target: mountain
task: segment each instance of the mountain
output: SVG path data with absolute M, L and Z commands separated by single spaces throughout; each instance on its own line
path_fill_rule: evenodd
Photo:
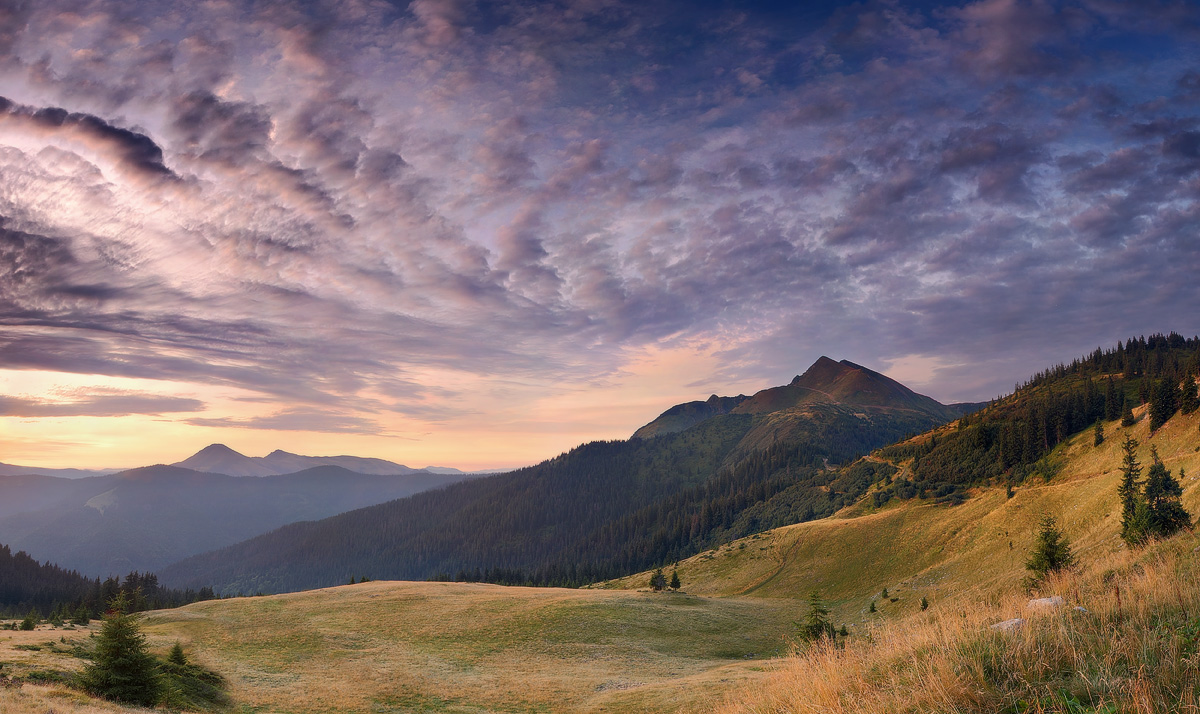
M 98 477 L 67 479 L 42 476 L 0 476 L 0 542 L 86 575 L 101 576 L 156 569 L 190 555 L 235 543 L 294 521 L 318 519 L 460 481 L 469 476 L 432 474 L 425 471 L 392 475 L 355 473 L 339 466 L 323 465 L 290 474 L 245 478 L 159 465 Z M 217 449 L 207 449 L 211 462 L 237 465 L 236 461 Z
M 103 469 L 97 470 L 62 468 L 51 468 L 31 467 L 0 463 L 0 477 L 5 476 L 38 475 L 72 479 L 106 475 L 119 471 L 121 469 Z
M 752 397 L 714 398 L 675 407 L 637 433 L 654 437 L 586 444 L 541 464 L 341 515 L 315 523 L 294 524 L 231 548 L 185 560 L 160 572 L 165 582 L 182 585 L 203 581 L 232 592 L 296 590 L 339 583 L 356 574 L 379 578 L 421 579 L 464 572 L 497 581 L 575 584 L 637 570 L 652 563 L 684 557 L 745 528 L 760 528 L 828 515 L 857 497 L 879 474 L 862 468 L 841 479 L 828 465 L 849 463 L 870 450 L 945 422 L 958 412 L 863 367 L 822 358 L 790 385 L 762 391 Z M 752 524 L 738 520 L 743 512 L 787 490 L 790 507 L 761 515 Z
M 286 474 L 321 466 L 335 466 L 361 474 L 382 475 L 416 474 L 419 470 L 381 459 L 350 456 L 306 456 L 277 450 L 264 457 L 248 457 L 222 444 L 212 444 L 186 459 L 172 465 L 196 471 L 246 477 L 257 477 Z M 454 469 L 453 473 L 461 473 Z
M 213 444 L 204 448 L 192 456 L 172 465 L 194 471 L 223 474 L 231 476 L 248 477 L 257 477 L 277 475 L 281 472 L 263 463 L 261 458 L 248 457 L 222 444 Z
M 804 374 L 795 377 L 788 385 L 764 389 L 751 396 L 721 397 L 714 394 L 705 401 L 696 401 L 674 406 L 634 433 L 635 438 L 646 438 L 681 431 L 708 418 L 732 413 L 749 414 L 770 414 L 817 404 L 882 408 L 895 412 L 910 412 L 926 416 L 940 422 L 950 421 L 983 405 L 979 404 L 944 405 L 931 398 L 916 393 L 891 378 L 846 360 L 838 362 L 822 355 Z

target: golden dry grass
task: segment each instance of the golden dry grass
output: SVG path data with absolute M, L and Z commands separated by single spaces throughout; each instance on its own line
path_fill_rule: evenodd
M 1200 569 L 1191 548 L 1193 537 L 1186 535 L 1143 553 L 1121 553 L 1094 562 L 1084 571 L 1050 582 L 1046 593 L 1063 597 L 1069 606 L 1048 614 L 1029 613 L 1024 596 L 1015 593 L 994 603 L 964 600 L 870 630 L 870 637 L 854 637 L 843 647 L 817 646 L 795 652 L 754 684 L 738 686 L 718 714 L 883 714 L 893 712 L 1143 712 L 1200 712 Z M 989 629 L 989 624 L 1020 615 L 1028 617 L 1028 626 L 1008 634 Z
M 729 682 L 759 675 L 765 658 L 786 653 L 784 637 L 796 615 L 792 602 L 701 598 L 687 595 L 504 587 L 480 584 L 376 582 L 287 595 L 210 602 L 145 615 L 145 628 L 154 646 L 163 650 L 178 638 L 198 662 L 228 677 L 234 702 L 259 712 L 372 712 L 626 712 L 704 710 L 723 695 Z

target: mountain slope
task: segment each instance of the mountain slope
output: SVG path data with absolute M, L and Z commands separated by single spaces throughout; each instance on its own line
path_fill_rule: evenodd
M 159 465 L 132 470 L 109 476 L 69 480 L 49 477 L 0 477 L 0 541 L 38 557 L 95 576 L 154 570 L 189 555 L 225 546 L 295 521 L 317 519 L 459 481 L 463 475 L 439 475 L 422 472 L 406 475 L 359 474 L 336 466 L 321 466 L 292 474 L 245 478 Z
M 826 515 L 859 496 L 869 480 L 836 481 L 825 465 L 850 461 L 869 450 L 940 423 L 949 412 L 942 406 L 864 368 L 825 360 L 814 365 L 805 384 L 817 384 L 862 404 L 844 404 L 824 395 L 819 401 L 772 398 L 762 402 L 781 406 L 780 411 L 742 410 L 746 398 L 710 399 L 704 407 L 676 409 L 654 438 L 588 444 L 537 466 L 313 523 L 296 524 L 238 546 L 178 563 L 162 572 L 164 581 L 213 583 L 227 592 L 293 590 L 341 583 L 353 576 L 414 579 L 457 575 L 501 582 L 581 583 L 689 555 L 742 528 L 767 526 Z M 807 507 L 738 523 L 739 514 L 786 489 L 801 490 Z M 680 431 L 673 427 L 690 420 L 695 422 Z

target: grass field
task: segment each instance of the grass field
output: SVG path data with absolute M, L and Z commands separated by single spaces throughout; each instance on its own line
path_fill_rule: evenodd
M 1140 458 L 1147 465 L 1152 443 L 1176 476 L 1184 468 L 1185 505 L 1200 513 L 1200 414 L 1175 418 L 1151 438 L 1144 421 L 1127 430 L 1109 423 L 1106 442 L 1095 448 L 1090 430 L 1064 445 L 1052 457 L 1059 471 L 1047 482 L 1026 483 L 1009 500 L 1002 489 L 981 489 L 960 507 L 937 506 L 918 501 L 890 504 L 876 513 L 850 509 L 835 517 L 753 536 L 678 564 L 685 593 L 646 593 L 647 573 L 584 590 L 513 588 L 475 584 L 374 582 L 287 595 L 207 602 L 142 616 L 153 647 L 161 653 L 179 639 L 190 657 L 228 677 L 236 712 L 565 712 L 990 711 L 1034 697 L 1028 711 L 1077 711 L 1043 704 L 1080 683 L 1055 678 L 1030 690 L 988 683 L 992 665 L 1030 677 L 1022 668 L 1038 658 L 1101 672 L 1101 680 L 1080 679 L 1087 687 L 1134 686 L 1139 681 L 1124 668 L 1135 654 L 1104 651 L 1105 662 L 1073 661 L 1062 652 L 1105 646 L 1105 628 L 1117 628 L 1147 648 L 1163 644 L 1134 636 L 1173 617 L 1186 624 L 1200 609 L 1192 535 L 1185 534 L 1148 562 L 1119 542 L 1116 495 L 1121 440 L 1127 431 L 1141 441 Z M 1056 515 L 1084 564 L 1078 575 L 1052 586 L 1076 601 L 1085 596 L 1093 613 L 1122 612 L 1105 589 L 1115 576 L 1140 603 L 1123 615 L 1031 629 L 1010 662 L 1008 645 L 988 633 L 987 623 L 1021 614 L 1023 563 L 1042 515 Z M 81 662 L 64 651 L 87 631 L 0 632 L 0 661 L 10 673 L 72 670 Z M 789 636 L 812 588 L 832 602 L 834 624 L 847 624 L 852 633 L 846 650 L 789 655 Z M 6 714 L 84 714 L 125 710 L 86 699 L 61 687 L 26 686 L 20 690 L 0 690 L 0 710 Z M 877 708 L 848 706 L 838 687 Z M 1195 593 L 1176 595 L 1169 583 L 1185 581 Z M 932 603 L 928 613 L 918 609 L 922 595 Z

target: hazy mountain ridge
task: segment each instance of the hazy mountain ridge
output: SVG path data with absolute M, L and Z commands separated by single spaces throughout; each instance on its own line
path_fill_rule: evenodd
M 319 466 L 337 466 L 360 474 L 381 475 L 401 475 L 423 471 L 382 459 L 351 456 L 307 456 L 276 450 L 264 457 L 248 457 L 222 444 L 212 444 L 186 459 L 172 465 L 203 472 L 224 474 L 234 476 L 257 477 L 288 474 Z
M 447 485 L 469 477 L 462 474 L 434 474 L 422 471 L 395 475 L 361 474 L 328 464 L 293 473 L 250 478 L 196 471 L 174 466 L 160 465 L 134 469 L 107 476 L 72 479 L 38 476 L 0 476 L 0 541 L 42 560 L 92 576 L 153 570 L 193 554 L 227 545 L 296 521 L 317 519 Z

